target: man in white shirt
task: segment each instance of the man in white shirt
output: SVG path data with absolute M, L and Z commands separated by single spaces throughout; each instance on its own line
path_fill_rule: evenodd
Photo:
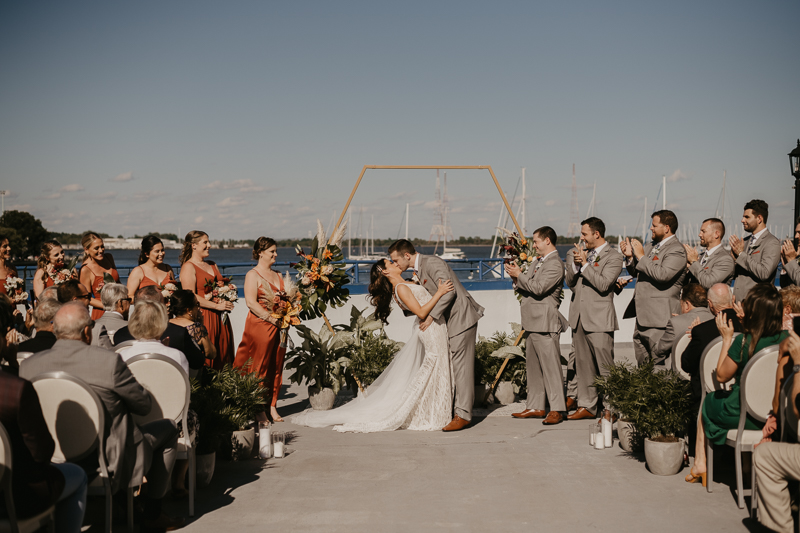
M 732 253 L 735 258 L 734 298 L 736 302 L 742 302 L 752 287 L 759 283 L 774 283 L 777 269 L 781 259 L 781 242 L 767 230 L 766 225 L 768 218 L 768 205 L 764 200 L 753 199 L 745 205 L 742 221 L 743 229 L 752 234 L 743 240 L 734 235 L 729 238 Z
M 718 283 L 730 284 L 734 276 L 735 264 L 732 257 L 722 246 L 722 240 L 725 234 L 725 227 L 723 221 L 717 218 L 709 218 L 704 220 L 699 233 L 700 243 L 706 250 L 700 255 L 694 247 L 684 244 L 689 272 L 692 279 L 687 279 L 687 283 L 696 282 L 707 291 L 714 285 Z

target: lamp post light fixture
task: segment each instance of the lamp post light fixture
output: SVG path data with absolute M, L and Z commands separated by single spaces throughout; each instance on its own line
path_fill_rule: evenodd
M 793 223 L 797 224 L 800 217 L 800 138 L 797 142 L 797 147 L 788 154 L 790 162 L 790 171 L 795 179 L 795 183 L 794 187 L 795 191 L 794 217 Z
M 11 191 L 7 190 L 0 190 L 0 216 L 5 213 L 4 212 L 4 199 L 6 195 L 10 194 Z

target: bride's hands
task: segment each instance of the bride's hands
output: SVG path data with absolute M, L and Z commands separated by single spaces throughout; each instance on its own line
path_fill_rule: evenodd
M 445 294 L 454 290 L 454 286 L 452 282 L 448 279 L 444 280 L 440 280 L 438 286 L 437 295 L 442 296 Z

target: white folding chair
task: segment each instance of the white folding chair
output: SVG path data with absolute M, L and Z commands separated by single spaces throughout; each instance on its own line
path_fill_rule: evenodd
M 0 532 L 21 533 L 32 533 L 45 526 L 51 533 L 55 531 L 54 510 L 54 505 L 29 518 L 21 519 L 17 518 L 12 495 L 12 452 L 10 440 L 6 430 L 0 422 L 0 489 L 3 493 L 5 505 L 8 517 L 4 518 L 0 517 Z
M 194 517 L 194 504 L 196 484 L 196 463 L 195 450 L 188 426 L 188 411 L 191 389 L 188 377 L 179 363 L 164 355 L 151 353 L 137 355 L 125 361 L 136 379 L 153 397 L 153 405 L 148 415 L 134 417 L 139 425 L 165 418 L 182 423 L 183 437 L 178 443 L 177 458 L 189 460 L 189 515 Z
M 112 521 L 112 487 L 105 454 L 105 411 L 100 399 L 91 387 L 83 381 L 67 373 L 58 371 L 45 373 L 36 376 L 31 380 L 39 398 L 45 420 L 56 445 L 52 460 L 57 463 L 68 462 L 76 462 L 96 451 L 101 473 L 89 484 L 88 491 L 89 495 L 105 495 L 106 514 L 105 531 L 110 533 Z M 132 480 L 128 490 L 128 526 L 132 530 L 133 524 L 132 485 L 141 483 L 141 480 Z
M 687 381 L 691 379 L 691 376 L 682 369 L 681 364 L 682 357 L 686 348 L 691 341 L 691 337 L 685 333 L 673 345 L 671 356 L 673 368 L 681 377 Z
M 698 413 L 698 425 L 702 415 L 702 406 L 707 394 L 716 390 L 730 390 L 731 386 L 735 383 L 735 379 L 731 379 L 728 383 L 720 384 L 716 377 L 716 368 L 718 363 L 723 341 L 720 336 L 708 343 L 701 356 L 699 370 L 700 370 L 701 390 L 701 408 Z M 705 443 L 707 470 L 707 492 L 713 492 L 712 488 L 713 476 L 713 447 L 706 438 Z M 734 338 L 741 334 L 735 332 Z
M 726 437 L 726 445 L 733 447 L 735 451 L 735 456 L 738 502 L 739 508 L 744 508 L 744 495 L 742 465 L 742 453 L 747 452 L 754 452 L 754 446 L 760 442 L 763 436 L 762 430 L 745 430 L 745 423 L 748 415 L 761 423 L 765 422 L 772 407 L 775 379 L 779 355 L 779 345 L 774 345 L 762 349 L 749 360 L 742 374 L 740 386 L 740 414 L 738 428 L 729 430 Z M 755 487 L 755 469 L 751 467 L 751 488 Z M 756 504 L 755 498 L 751 498 L 751 512 L 755 512 Z M 751 497 L 756 495 L 751 489 Z

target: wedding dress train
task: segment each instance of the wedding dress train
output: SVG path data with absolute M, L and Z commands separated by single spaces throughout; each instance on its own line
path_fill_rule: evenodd
M 411 337 L 380 376 L 367 389 L 365 394 L 338 408 L 328 411 L 307 410 L 291 418 L 292 423 L 313 427 L 324 427 L 334 425 L 334 429 L 341 432 L 373 432 L 405 429 L 429 431 L 442 429 L 452 418 L 452 379 L 446 326 L 443 321 L 434 321 L 424 332 L 419 330 L 419 318 L 412 327 Z M 413 284 L 408 284 L 418 302 L 423 305 L 432 298 L 423 287 Z

